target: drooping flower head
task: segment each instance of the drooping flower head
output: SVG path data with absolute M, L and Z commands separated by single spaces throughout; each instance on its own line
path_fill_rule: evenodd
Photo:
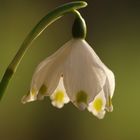
M 115 80 L 114 75 L 111 70 L 106 67 L 100 59 L 95 52 L 85 40 L 85 31 L 86 33 L 85 23 L 83 19 L 78 17 L 75 21 L 73 28 L 73 38 L 65 44 L 53 54 L 40 63 L 37 67 L 34 73 L 31 84 L 30 93 L 24 96 L 22 100 L 23 103 L 29 102 L 31 101 L 43 99 L 45 96 L 49 96 L 52 101 L 52 105 L 58 108 L 62 108 L 64 105 L 70 101 L 78 108 L 82 110 L 86 108 L 97 117 L 101 120 L 104 116 L 106 111 L 112 111 L 113 107 L 111 101 L 114 92 L 115 86 Z

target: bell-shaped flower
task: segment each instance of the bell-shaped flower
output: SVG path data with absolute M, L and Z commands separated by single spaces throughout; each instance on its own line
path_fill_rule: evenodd
M 87 42 L 83 39 L 71 39 L 53 54 L 38 65 L 34 73 L 31 84 L 30 93 L 22 98 L 22 102 L 24 103 L 44 98 L 44 96 L 49 96 L 52 101 L 52 105 L 56 107 L 61 108 L 70 101 L 77 107 L 82 110 L 86 108 L 96 116 L 100 119 L 104 117 L 106 110 L 111 112 L 113 108 L 111 103 L 111 99 L 113 96 L 115 86 L 115 82 L 114 75 L 103 63 L 94 51 Z

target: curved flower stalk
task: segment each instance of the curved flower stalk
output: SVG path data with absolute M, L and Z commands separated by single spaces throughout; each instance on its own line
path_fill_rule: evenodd
M 115 85 L 115 80 L 114 75 L 111 70 L 108 69 L 100 59 L 95 52 L 85 40 L 86 32 L 86 26 L 84 21 L 80 14 L 77 14 L 77 18 L 75 20 L 73 27 L 73 38 L 65 44 L 53 54 L 40 63 L 37 67 L 34 73 L 32 80 L 29 94 L 25 95 L 22 99 L 22 103 L 43 99 L 45 96 L 49 96 L 52 101 L 52 105 L 58 108 L 62 108 L 64 105 L 70 101 L 78 108 L 83 111 L 86 108 L 97 117 L 101 120 L 104 116 L 106 111 L 112 111 L 113 107 L 111 101 L 114 93 Z
M 37 23 L 37 24 L 27 36 L 23 42 L 20 48 L 15 56 L 7 68 L 4 74 L 0 83 L 0 99 L 2 98 L 5 91 L 9 83 L 9 82 L 16 71 L 18 67 L 21 60 L 28 49 L 31 45 L 41 34 L 46 28 L 58 19 L 65 15 L 66 14 L 71 12 L 73 13 L 78 9 L 83 8 L 87 6 L 87 3 L 83 1 L 77 1 L 73 2 L 70 2 L 61 6 L 58 7 L 50 12 Z

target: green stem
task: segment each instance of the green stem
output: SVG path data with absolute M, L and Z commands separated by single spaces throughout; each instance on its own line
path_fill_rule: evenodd
M 77 1 L 75 2 L 71 2 L 63 5 L 57 8 L 50 12 L 38 22 L 38 23 L 27 36 L 21 46 L 17 53 L 7 68 L 0 83 L 0 99 L 1 99 L 7 87 L 9 82 L 13 75 L 15 73 L 18 66 L 20 62 L 27 50 L 31 45 L 35 39 L 37 39 L 46 28 L 55 21 L 67 13 L 75 11 L 77 9 L 83 8 L 87 6 L 87 3 L 83 1 Z

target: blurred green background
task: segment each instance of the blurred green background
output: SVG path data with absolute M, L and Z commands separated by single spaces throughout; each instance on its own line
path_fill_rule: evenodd
M 116 88 L 113 100 L 114 110 L 112 113 L 107 113 L 103 120 L 96 119 L 92 114 L 87 111 L 81 112 L 70 103 L 60 110 L 52 107 L 49 99 L 48 98 L 42 101 L 35 102 L 24 105 L 20 102 L 22 96 L 26 94 L 29 89 L 31 79 L 35 68 L 39 62 L 51 54 L 67 41 L 71 38 L 71 27 L 73 22 L 74 16 L 70 14 L 60 19 L 51 26 L 34 42 L 24 57 L 5 94 L 3 99 L 0 104 L 0 140 L 125 140 L 140 139 L 140 109 L 139 111 L 140 103 L 140 25 L 140 0 L 87 0 L 88 4 L 89 4 L 87 8 L 80 10 L 87 23 L 88 29 L 88 34 L 86 39 L 98 54 L 105 64 L 109 66 L 115 74 L 116 78 Z M 22 42 L 28 33 L 41 18 L 54 8 L 64 3 L 69 2 L 69 0 L 0 0 L 0 78 L 1 78 L 7 66 L 17 51 Z

